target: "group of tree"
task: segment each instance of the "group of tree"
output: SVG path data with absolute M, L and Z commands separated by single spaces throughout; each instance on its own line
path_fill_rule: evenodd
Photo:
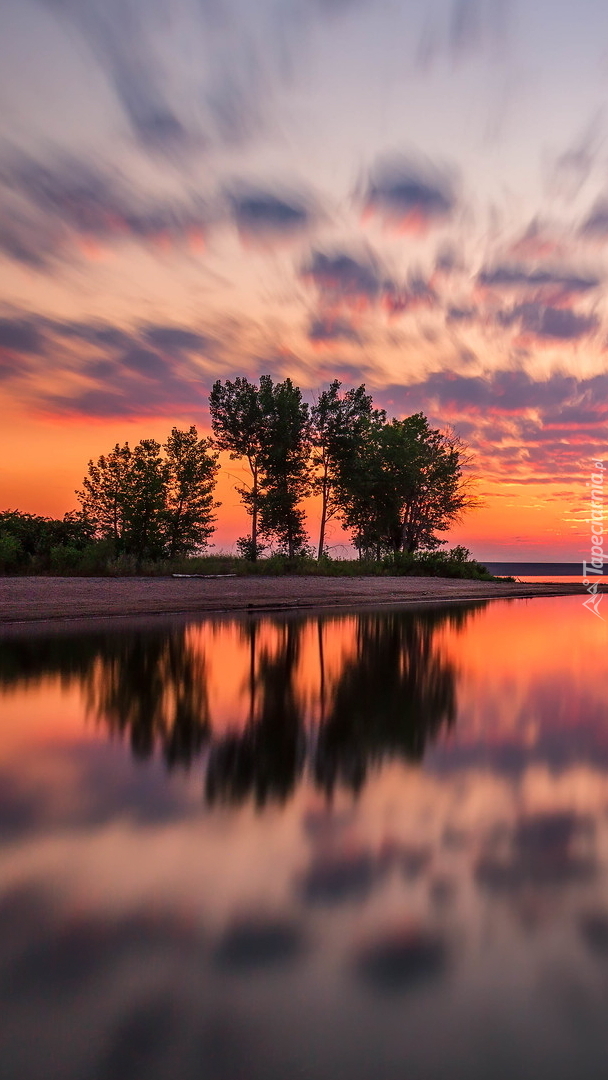
M 262 376 L 258 386 L 244 378 L 215 382 L 209 401 L 216 447 L 247 463 L 251 481 L 238 487 L 251 521 L 250 535 L 238 541 L 240 552 L 255 561 L 266 543 L 274 543 L 291 558 L 309 551 L 302 501 L 308 494 L 320 495 L 321 509 L 317 554 L 319 560 L 325 552 L 327 524 L 335 517 L 350 534 L 360 557 L 374 558 L 435 549 L 444 542 L 437 534 L 446 531 L 474 501 L 467 472 L 469 458 L 463 443 L 453 432 L 433 429 L 422 412 L 389 421 L 384 410 L 376 409 L 364 385 L 344 391 L 338 379 L 320 394 L 311 408 L 303 401 L 301 391 L 288 379 L 275 385 L 269 376 Z
M 268 550 L 294 558 L 312 554 L 302 502 L 315 494 L 321 506 L 316 555 L 320 561 L 325 556 L 328 524 L 335 518 L 350 536 L 360 558 L 371 559 L 433 551 L 446 542 L 440 537 L 474 502 L 467 473 L 468 451 L 453 431 L 434 429 L 422 412 L 400 419 L 388 419 L 384 410 L 376 408 L 364 385 L 344 390 L 337 379 L 309 406 L 290 378 L 278 383 L 263 375 L 256 384 L 243 377 L 214 383 L 209 399 L 213 438 L 200 438 L 195 425 L 184 431 L 174 427 L 164 444 L 145 438 L 132 448 L 126 441 L 90 463 L 77 497 L 81 508 L 58 522 L 9 510 L 0 516 L 0 562 L 6 569 L 18 556 L 37 565 L 55 551 L 59 560 L 92 544 L 105 544 L 114 559 L 132 560 L 135 565 L 203 553 L 213 532 L 219 505 L 214 496 L 221 450 L 242 463 L 246 479 L 236 485 L 250 522 L 249 534 L 236 541 L 240 555 L 254 562 Z
M 195 425 L 186 430 L 173 429 L 163 445 L 152 439 L 143 439 L 132 449 L 126 441 L 90 463 L 80 491 L 76 491 L 81 509 L 66 514 L 61 521 L 15 511 L 0 512 L 0 569 L 61 571 L 75 565 L 95 571 L 107 558 L 130 561 L 138 568 L 144 561 L 171 560 L 204 549 L 214 529 L 216 503 L 213 495 L 218 471 L 217 453 L 210 439 L 199 438 Z
M 214 529 L 215 510 L 219 504 L 213 498 L 219 464 L 211 439 L 199 438 L 195 425 L 186 430 L 173 429 L 163 446 L 154 439 L 142 439 L 132 450 L 128 444 L 116 445 L 110 453 L 90 462 L 81 490 L 77 492 L 83 518 L 90 523 L 96 536 L 111 541 L 116 555 L 134 556 L 137 561 L 177 557 L 205 547 Z

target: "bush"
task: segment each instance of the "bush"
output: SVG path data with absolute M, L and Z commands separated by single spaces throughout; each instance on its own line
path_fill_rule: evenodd
M 176 573 L 183 574 L 258 576 L 319 576 L 342 577 L 385 576 L 425 576 L 485 580 L 495 580 L 483 565 L 472 559 L 468 550 L 460 545 L 449 551 L 432 551 L 386 557 L 380 561 L 360 559 L 334 559 L 325 554 L 319 562 L 311 556 L 304 555 L 291 559 L 281 553 L 253 560 L 229 555 L 214 555 L 184 556 L 169 560 L 145 560 L 139 563 L 134 556 L 113 556 L 110 541 L 95 541 L 82 546 L 72 542 L 54 543 L 46 553 L 43 549 L 30 554 L 24 553 L 18 539 L 6 531 L 0 531 L 0 573 L 50 574 L 62 576 L 169 576 Z
M 19 562 L 21 551 L 21 546 L 17 538 L 3 531 L 0 535 L 0 572 L 5 573 L 15 569 Z
M 414 554 L 404 553 L 382 560 L 388 573 L 407 576 L 430 576 L 465 579 L 490 580 L 495 580 L 484 565 L 472 559 L 469 550 L 460 545 L 448 551 L 433 551 L 421 552 Z

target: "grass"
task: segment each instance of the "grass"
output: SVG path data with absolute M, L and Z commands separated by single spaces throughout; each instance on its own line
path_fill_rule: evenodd
M 470 557 L 470 552 L 461 546 L 448 551 L 422 552 L 415 555 L 401 554 L 396 557 L 387 556 L 379 560 L 322 558 L 320 562 L 310 557 L 301 557 L 291 560 L 281 555 L 260 558 L 256 562 L 233 556 L 221 554 L 185 557 L 167 561 L 143 561 L 138 565 L 132 557 L 112 557 L 104 544 L 96 544 L 79 551 L 67 546 L 54 548 L 44 560 L 33 558 L 26 567 L 4 568 L 8 573 L 66 576 L 149 576 L 160 577 L 175 574 L 195 574 L 210 575 L 233 574 L 240 576 L 316 576 L 344 577 L 385 576 L 416 576 L 497 581 L 485 566 Z

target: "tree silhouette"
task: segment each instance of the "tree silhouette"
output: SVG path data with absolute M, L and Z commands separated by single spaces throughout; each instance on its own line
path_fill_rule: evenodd
M 271 800 L 286 801 L 301 774 L 305 759 L 304 714 L 303 702 L 298 700 L 294 679 L 298 663 L 303 622 L 279 623 L 280 641 L 274 653 L 263 647 L 259 661 L 255 662 L 255 624 L 246 631 L 254 650 L 254 667 L 250 676 L 250 716 L 243 733 L 229 735 L 211 745 L 206 780 L 206 799 L 212 804 L 220 802 L 239 803 L 252 796 L 259 807 Z
M 100 657 L 86 675 L 87 709 L 106 725 L 112 734 L 127 735 L 134 755 L 140 758 L 147 758 L 160 748 L 168 766 L 189 766 L 199 753 L 209 737 L 210 727 L 207 691 L 207 677 L 205 657 L 188 644 L 183 629 L 126 635 L 113 648 Z
M 460 607 L 458 613 L 437 610 L 360 615 L 358 621 L 356 654 L 345 665 L 319 731 L 314 758 L 314 774 L 317 784 L 330 794 L 339 783 L 356 791 L 361 788 L 371 767 L 393 757 L 420 761 L 428 744 L 437 738 L 442 728 L 452 725 L 456 714 L 456 669 L 436 645 L 436 631 L 449 620 L 462 624 L 471 612 Z

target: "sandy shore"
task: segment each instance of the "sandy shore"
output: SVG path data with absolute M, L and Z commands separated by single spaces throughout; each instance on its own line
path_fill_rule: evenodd
M 543 584 L 497 583 L 414 577 L 402 578 L 262 577 L 211 579 L 133 578 L 64 578 L 42 577 L 14 578 L 0 578 L 0 626 L 56 620 L 66 620 L 161 614 L 244 612 L 357 607 L 389 604 L 398 605 L 511 597 L 561 596 L 584 592 L 581 585 L 551 583 Z

